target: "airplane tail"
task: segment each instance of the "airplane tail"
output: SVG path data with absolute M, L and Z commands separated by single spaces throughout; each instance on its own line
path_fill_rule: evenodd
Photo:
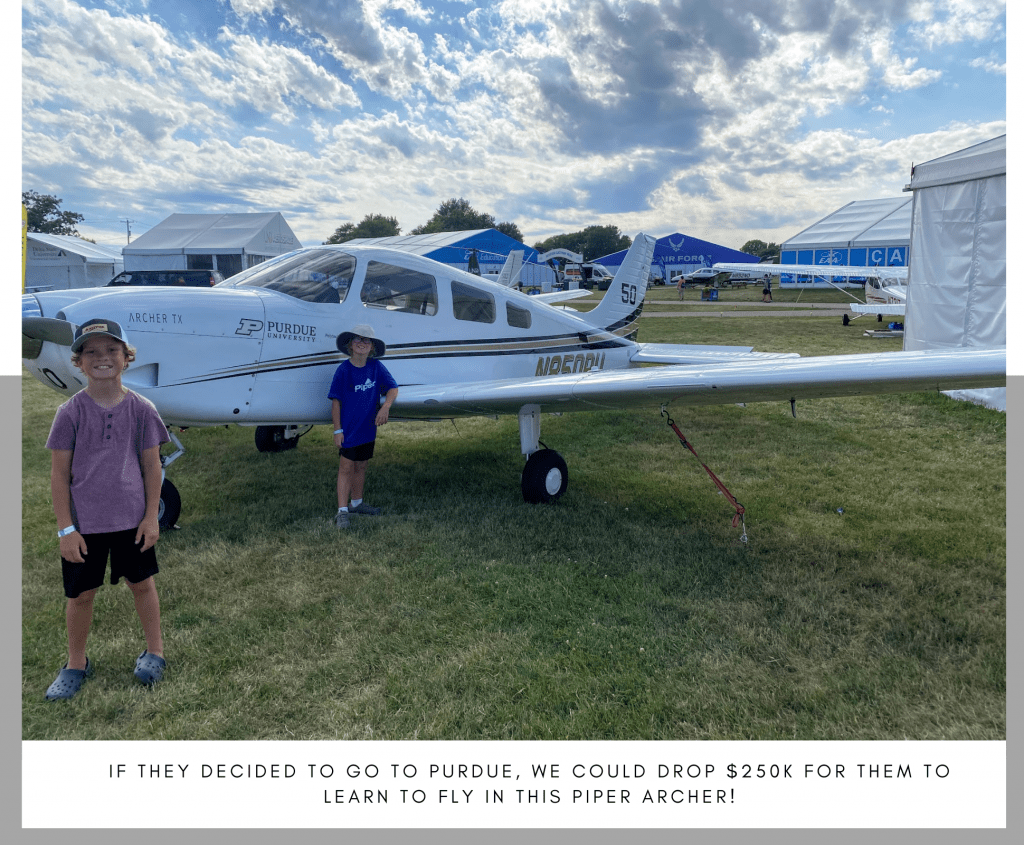
M 640 232 L 633 242 L 600 304 L 582 317 L 596 327 L 620 336 L 627 336 L 635 332 L 636 323 L 643 308 L 656 239 Z
M 521 271 L 523 262 L 524 250 L 513 250 L 509 254 L 496 281 L 497 284 L 505 287 L 509 287 L 515 284 Z

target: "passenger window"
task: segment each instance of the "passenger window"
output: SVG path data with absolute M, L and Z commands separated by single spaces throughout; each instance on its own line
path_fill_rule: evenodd
M 530 310 L 517 307 L 510 303 L 506 303 L 507 321 L 509 326 L 519 328 L 527 329 L 531 327 L 532 316 Z
M 487 323 L 495 323 L 495 304 L 493 296 L 468 285 L 453 281 L 452 286 L 453 305 L 455 318 L 459 320 Z
M 436 281 L 432 276 L 402 267 L 372 261 L 368 264 L 361 294 L 361 301 L 368 307 L 432 316 L 437 313 L 437 298 Z

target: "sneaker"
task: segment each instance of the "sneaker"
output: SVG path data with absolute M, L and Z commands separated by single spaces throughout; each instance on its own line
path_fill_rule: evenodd
M 349 514 L 375 515 L 381 515 L 381 509 L 376 507 L 370 506 L 364 501 L 357 506 L 349 506 Z
M 335 517 L 334 522 L 335 527 L 340 529 L 349 528 L 349 513 L 340 510 Z
M 164 658 L 150 653 L 146 649 L 137 659 L 134 671 L 134 676 L 142 683 L 148 685 L 154 684 L 161 680 L 166 666 L 166 662 Z

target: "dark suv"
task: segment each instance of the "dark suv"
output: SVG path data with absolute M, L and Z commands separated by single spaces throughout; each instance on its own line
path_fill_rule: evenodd
M 220 272 L 211 270 L 189 270 L 161 271 L 143 270 L 122 272 L 112 279 L 106 286 L 181 286 L 210 287 L 223 280 L 223 276 Z

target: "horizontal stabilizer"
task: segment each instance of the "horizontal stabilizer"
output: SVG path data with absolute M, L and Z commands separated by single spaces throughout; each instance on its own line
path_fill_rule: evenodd
M 539 294 L 531 296 L 532 299 L 550 304 L 557 302 L 566 301 L 585 297 L 590 295 L 591 291 L 584 289 L 574 289 L 576 290 L 554 291 L 549 293 Z

